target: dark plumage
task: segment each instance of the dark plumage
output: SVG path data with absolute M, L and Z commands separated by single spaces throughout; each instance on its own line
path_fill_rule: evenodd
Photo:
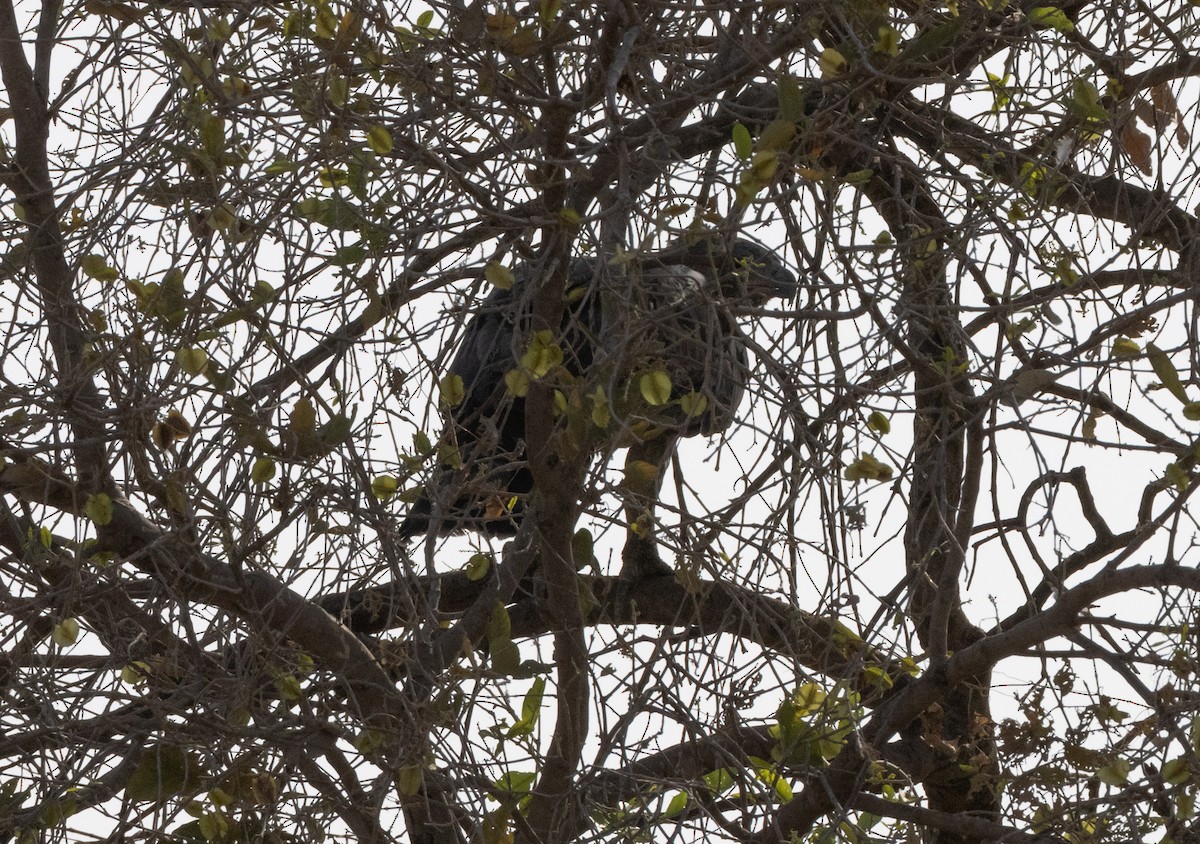
M 558 342 L 563 354 L 561 377 L 581 387 L 589 412 L 601 387 L 612 419 L 603 429 L 609 447 L 632 445 L 630 460 L 648 458 L 660 471 L 679 437 L 718 433 L 733 423 L 749 377 L 749 358 L 728 306 L 759 304 L 795 293 L 796 279 L 773 252 L 752 241 L 737 239 L 727 254 L 714 238 L 626 263 L 603 264 L 595 258 L 574 258 L 568 269 L 566 304 Z M 517 368 L 531 333 L 533 267 L 521 264 L 512 290 L 493 289 L 475 312 L 448 372 L 462 377 L 465 398 L 445 414 L 444 441 L 457 443 L 461 466 L 443 466 L 400 526 L 402 536 L 467 529 L 505 536 L 514 532 L 523 512 L 523 497 L 532 490 L 532 477 L 525 463 L 525 400 L 510 394 L 504 376 Z M 653 408 L 639 395 L 638 376 L 649 371 L 667 372 L 671 382 L 671 402 Z

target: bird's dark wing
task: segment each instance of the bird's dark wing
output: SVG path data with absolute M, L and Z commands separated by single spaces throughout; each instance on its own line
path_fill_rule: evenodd
M 517 266 L 514 286 L 509 290 L 494 289 L 478 306 L 466 328 L 448 372 L 463 379 L 464 400 L 444 413 L 443 451 L 452 457 L 438 469 L 424 492 L 399 528 L 402 538 L 427 532 L 436 524 L 438 534 L 458 530 L 477 530 L 496 535 L 512 535 L 521 519 L 522 497 L 532 489 L 532 478 L 526 464 L 525 435 L 525 400 L 508 392 L 504 376 L 519 365 L 521 350 L 514 347 L 518 336 L 527 336 L 532 313 L 534 269 L 528 264 Z M 564 366 L 574 375 L 581 375 L 592 362 L 592 341 L 599 327 L 599 313 L 587 291 L 597 268 L 594 259 L 573 259 L 567 274 L 567 305 L 563 320 Z
M 750 375 L 748 353 L 727 306 L 732 303 L 758 304 L 796 292 L 796 278 L 770 249 L 741 238 L 726 248 L 715 238 L 678 244 L 665 254 L 619 265 L 602 265 L 594 259 L 575 258 L 568 269 L 567 300 L 559 340 L 564 356 L 563 366 L 571 375 L 607 389 L 618 428 L 639 437 L 664 437 L 664 460 L 678 437 L 719 433 L 733 423 Z M 521 517 L 524 495 L 532 490 L 533 480 L 526 464 L 524 399 L 510 394 L 504 376 L 521 364 L 517 338 L 529 337 L 535 281 L 533 266 L 521 265 L 512 290 L 494 290 L 478 305 L 448 371 L 463 378 L 464 399 L 444 414 L 443 452 L 458 456 L 444 462 L 400 527 L 402 536 L 465 529 L 500 535 L 512 535 Z M 670 402 L 652 406 L 638 398 L 638 375 L 664 371 L 672 382 Z

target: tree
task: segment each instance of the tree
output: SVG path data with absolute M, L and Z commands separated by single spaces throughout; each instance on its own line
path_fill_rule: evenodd
M 1174 3 L 708 3 L 284 3 L 0 2 L 0 166 L 5 216 L 0 629 L 0 832 L 16 841 L 81 839 L 452 841 L 686 840 L 1191 841 L 1198 761 L 1195 490 L 1199 409 L 1194 242 L 1196 11 Z M 614 468 L 607 429 L 642 413 L 632 379 L 657 376 L 652 364 L 628 372 L 626 405 L 556 365 L 572 255 L 619 265 L 701 232 L 758 237 L 799 272 L 798 298 L 737 314 L 757 360 L 738 424 L 714 440 L 687 443 L 664 479 Z M 445 373 L 472 307 L 523 263 L 535 267 L 531 330 L 517 349 L 548 364 L 517 369 L 534 487 L 515 537 L 401 541 L 396 529 L 433 468 L 456 458 L 437 421 L 463 388 Z M 616 589 L 624 504 L 662 483 L 653 536 L 676 575 Z

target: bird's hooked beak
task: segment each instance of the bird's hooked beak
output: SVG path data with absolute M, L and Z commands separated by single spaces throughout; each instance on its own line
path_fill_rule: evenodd
M 763 305 L 775 298 L 790 299 L 796 294 L 798 287 L 796 276 L 791 272 L 775 252 L 753 241 L 738 238 L 730 251 L 731 272 L 737 281 L 733 287 L 752 305 Z

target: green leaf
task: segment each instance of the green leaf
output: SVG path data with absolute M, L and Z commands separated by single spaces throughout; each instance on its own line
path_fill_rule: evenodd
M 1128 780 L 1128 776 L 1131 768 L 1129 761 L 1123 758 L 1118 758 L 1097 770 L 1096 775 L 1101 782 L 1114 787 L 1124 785 Z
M 393 148 L 393 140 L 391 134 L 385 127 L 378 125 L 372 125 L 367 132 L 367 139 L 368 145 L 373 152 L 382 155 L 390 153 Z
M 890 480 L 895 472 L 889 465 L 883 463 L 870 454 L 863 453 L 860 458 L 854 461 L 845 469 L 844 476 L 847 481 L 858 482 L 863 480 L 882 481 Z
M 872 46 L 873 50 L 884 55 L 893 56 L 898 56 L 900 52 L 899 46 L 900 42 L 900 33 L 895 29 L 887 25 L 879 27 L 877 31 L 879 36 Z
M 328 422 L 321 426 L 319 433 L 319 438 L 324 445 L 331 448 L 344 442 L 349 438 L 352 431 L 352 419 L 344 414 L 339 413 L 334 415 Z
M 221 117 L 206 113 L 201 119 L 200 128 L 200 135 L 204 150 L 210 158 L 217 159 L 224 152 L 226 144 L 225 123 Z
M 1186 405 L 1190 403 L 1186 390 L 1182 383 L 1177 370 L 1170 360 L 1168 355 L 1153 343 L 1149 343 L 1146 348 L 1152 368 L 1165 388 L 1182 403 Z
M 540 378 L 544 376 L 552 369 L 562 364 L 564 357 L 562 349 L 555 342 L 554 333 L 549 330 L 543 330 L 534 333 L 529 346 L 521 359 L 522 367 L 535 378 Z
M 477 552 L 469 559 L 466 568 L 466 573 L 469 581 L 475 582 L 483 579 L 487 574 L 490 569 L 492 561 L 491 555 L 481 552 Z
M 191 376 L 197 376 L 205 372 L 208 366 L 209 360 L 207 353 L 203 350 L 198 348 L 180 348 L 175 355 L 175 361 L 182 371 Z
M 1139 345 L 1134 341 L 1127 337 L 1119 337 L 1113 342 L 1112 349 L 1112 353 L 1115 358 L 1122 359 L 1131 359 L 1140 356 L 1142 351 Z
M 113 513 L 113 502 L 107 494 L 99 493 L 89 497 L 85 505 L 85 515 L 97 526 L 106 526 L 112 521 Z
M 598 429 L 605 430 L 611 421 L 611 414 L 607 397 L 604 388 L 598 385 L 590 397 L 592 402 L 591 421 Z
M 689 798 L 686 792 L 679 791 L 671 799 L 663 813 L 663 818 L 670 819 L 677 817 L 682 814 L 687 807 Z
M 708 406 L 708 399 L 704 394 L 693 391 L 690 392 L 680 397 L 679 402 L 680 407 L 688 418 L 694 418 L 704 413 Z
M 1188 762 L 1186 758 L 1181 757 L 1168 761 L 1162 768 L 1161 775 L 1163 779 L 1167 784 L 1175 786 L 1182 785 L 1190 781 L 1191 777 Z
M 798 121 L 804 116 L 805 106 L 805 97 L 796 78 L 790 74 L 781 74 L 778 80 L 777 87 L 779 119 L 794 123 Z
M 374 478 L 371 483 L 370 488 L 373 495 L 378 499 L 382 501 L 387 501 L 395 495 L 398 489 L 398 482 L 396 478 L 390 475 L 382 475 Z
M 508 268 L 496 261 L 490 261 L 485 265 L 484 272 L 484 276 L 487 281 L 495 287 L 502 290 L 510 290 L 515 283 L 515 274 Z
M 396 779 L 396 785 L 401 794 L 408 796 L 416 795 L 419 791 L 423 783 L 423 767 L 420 765 L 404 765 L 398 773 Z
M 225 840 L 231 828 L 230 820 L 223 812 L 215 811 L 209 811 L 203 813 L 197 820 L 198 829 L 206 841 L 212 841 Z
M 749 131 L 744 125 L 739 122 L 735 122 L 732 132 L 732 137 L 735 153 L 740 160 L 745 161 L 749 160 L 753 151 L 753 142 Z
M 670 401 L 672 386 L 671 378 L 668 373 L 662 370 L 656 370 L 642 374 L 639 380 L 639 389 L 642 396 L 650 406 L 661 406 Z
M 162 802 L 194 786 L 202 774 L 199 764 L 180 747 L 162 745 L 146 750 L 126 785 L 125 794 L 129 800 L 141 802 Z
M 831 48 L 825 48 L 817 59 L 823 78 L 830 78 L 838 76 L 845 70 L 847 62 L 842 53 L 835 49 Z
M 455 407 L 465 399 L 465 385 L 461 376 L 451 373 L 443 377 L 439 383 L 440 404 L 447 407 Z
M 538 676 L 533 682 L 522 703 L 522 717 L 510 727 L 506 734 L 505 738 L 513 738 L 532 734 L 535 728 L 541 712 L 541 706 L 545 688 L 545 679 Z
M 268 175 L 278 175 L 295 171 L 297 167 L 296 163 L 285 157 L 280 156 L 275 158 L 270 164 L 266 166 L 265 171 Z
M 571 544 L 573 565 L 577 571 L 581 571 L 592 562 L 594 555 L 594 539 L 590 531 L 585 528 L 580 528 L 574 533 Z
M 511 620 L 504 604 L 497 601 L 485 629 L 493 671 L 503 674 L 513 674 L 520 668 L 520 655 L 518 647 L 511 639 Z
M 74 618 L 67 618 L 60 622 L 52 629 L 51 638 L 54 644 L 60 647 L 67 647 L 74 644 L 77 641 L 80 630 L 79 622 Z
M 529 378 L 526 372 L 520 369 L 514 369 L 507 371 L 504 377 L 507 392 L 511 395 L 519 398 L 527 395 L 529 384 Z
M 1033 25 L 1045 28 L 1050 28 L 1062 32 L 1073 32 L 1076 26 L 1063 11 L 1055 7 L 1034 7 L 1028 11 L 1027 18 Z
M 729 769 L 725 768 L 720 768 L 705 774 L 702 778 L 705 785 L 712 794 L 717 795 L 722 793 L 734 787 L 735 781 Z
M 1165 474 L 1165 480 L 1181 492 L 1186 490 L 1190 483 L 1190 479 L 1186 471 L 1176 463 L 1172 463 L 1168 465 Z
M 80 259 L 80 267 L 83 273 L 90 278 L 100 281 L 107 282 L 115 280 L 119 277 L 119 272 L 114 268 L 108 265 L 103 257 L 95 254 L 89 254 Z
M 867 421 L 868 428 L 873 432 L 882 436 L 887 434 L 891 431 L 890 421 L 887 416 L 877 410 L 869 414 Z
M 760 151 L 773 152 L 782 151 L 788 147 L 796 134 L 796 123 L 782 120 L 774 120 L 765 127 L 758 138 L 756 149 Z
M 505 773 L 494 782 L 495 790 L 505 793 L 504 802 L 516 802 L 529 794 L 536 780 L 537 774 L 533 772 L 510 771 Z
M 252 482 L 256 484 L 262 484 L 268 481 L 274 477 L 276 473 L 276 465 L 274 459 L 264 456 L 256 459 L 251 469 L 250 476 Z
M 1105 121 L 1109 119 L 1110 115 L 1108 111 L 1100 102 L 1100 93 L 1095 85 L 1084 79 L 1077 79 L 1072 82 L 1070 106 L 1077 117 L 1085 121 Z

